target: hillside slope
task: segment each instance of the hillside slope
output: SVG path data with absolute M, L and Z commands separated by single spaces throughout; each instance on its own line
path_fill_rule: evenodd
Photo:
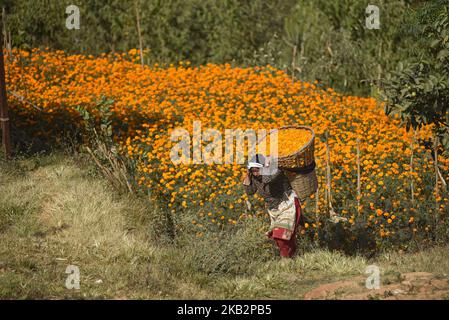
M 247 255 L 240 255 L 232 245 L 245 246 L 259 236 L 258 232 L 237 234 L 237 238 L 247 242 L 236 244 L 223 238 L 219 255 L 213 256 L 206 251 L 207 243 L 179 234 L 180 240 L 174 243 L 162 241 L 157 231 L 158 209 L 136 198 L 115 194 L 87 161 L 60 154 L 52 154 L 0 163 L 0 298 L 58 299 L 63 298 L 153 299 L 250 298 L 296 299 L 337 298 L 448 298 L 449 287 L 446 273 L 449 269 L 449 248 L 439 248 L 415 254 L 401 254 L 394 252 L 380 256 L 375 262 L 359 257 L 351 257 L 318 249 L 304 253 L 289 261 L 281 261 L 273 255 L 269 248 L 260 248 L 269 255 L 267 259 L 250 261 Z M 379 265 L 381 272 L 381 289 L 373 291 L 364 288 L 365 268 L 371 264 Z M 80 290 L 66 288 L 66 269 L 71 264 L 80 269 Z M 248 269 L 236 269 L 218 260 L 225 257 L 234 264 L 249 265 Z M 248 231 L 255 227 L 248 224 Z M 410 272 L 428 272 L 417 274 Z

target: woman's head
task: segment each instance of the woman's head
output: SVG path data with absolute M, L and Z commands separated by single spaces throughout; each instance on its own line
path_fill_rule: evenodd
M 258 176 L 262 173 L 260 173 L 260 169 L 265 165 L 265 158 L 264 156 L 260 154 L 257 154 L 253 156 L 248 163 L 248 169 L 252 175 L 253 174 L 254 176 Z

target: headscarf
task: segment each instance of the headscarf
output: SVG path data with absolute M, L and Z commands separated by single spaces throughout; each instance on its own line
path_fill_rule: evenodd
M 265 164 L 266 161 L 264 156 L 260 154 L 257 154 L 253 156 L 248 163 L 247 167 L 248 169 L 255 168 L 263 168 Z

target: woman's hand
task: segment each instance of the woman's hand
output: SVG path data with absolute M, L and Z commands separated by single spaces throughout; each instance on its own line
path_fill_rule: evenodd
M 251 182 L 250 183 L 250 178 L 248 172 L 245 172 L 243 175 L 241 180 L 242 180 L 243 185 L 249 186 Z
M 271 238 L 273 233 L 273 232 L 274 231 L 270 230 L 266 232 L 265 235 L 266 237 Z

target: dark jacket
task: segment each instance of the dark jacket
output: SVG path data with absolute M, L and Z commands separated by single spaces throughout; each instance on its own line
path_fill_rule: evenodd
M 257 192 L 260 196 L 264 198 L 267 209 L 273 209 L 277 208 L 279 204 L 283 201 L 288 199 L 288 195 L 290 195 L 292 188 L 287 177 L 281 170 L 277 170 L 277 172 L 271 175 L 264 175 L 256 177 L 250 173 L 250 185 L 244 185 L 245 191 L 248 195 L 252 195 Z

